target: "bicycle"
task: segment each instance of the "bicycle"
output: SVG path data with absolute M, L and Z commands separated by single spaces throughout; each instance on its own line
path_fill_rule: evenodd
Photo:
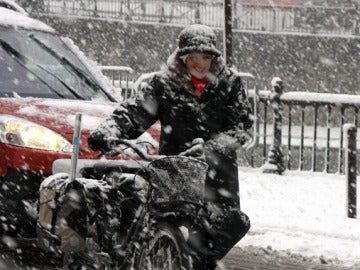
M 85 198 L 87 208 L 85 249 L 75 252 L 63 252 L 63 265 L 65 269 L 109 269 L 128 270 L 133 269 L 144 270 L 192 270 L 192 253 L 186 241 L 188 230 L 184 221 L 189 220 L 194 223 L 198 218 L 204 203 L 204 193 L 207 164 L 194 158 L 185 156 L 149 156 L 143 153 L 137 146 L 126 140 L 122 140 L 117 143 L 133 150 L 141 159 L 118 160 L 104 161 L 100 160 L 91 165 L 81 169 L 82 178 L 76 179 L 84 188 L 81 192 L 86 193 Z M 124 154 L 124 149 L 118 147 L 109 154 Z

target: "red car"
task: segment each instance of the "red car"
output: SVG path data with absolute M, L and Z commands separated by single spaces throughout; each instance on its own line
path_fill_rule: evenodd
M 95 159 L 99 155 L 88 148 L 87 141 L 89 130 L 93 129 L 118 106 L 113 97 L 109 94 L 111 89 L 108 83 L 94 63 L 88 60 L 70 40 L 61 36 L 52 28 L 19 12 L 0 7 L 0 190 L 0 235 L 15 235 L 23 237 L 30 237 L 35 236 L 36 202 L 41 181 L 52 172 L 52 166 L 55 160 L 71 157 L 73 132 L 76 113 L 82 113 L 82 131 L 79 158 L 84 159 Z

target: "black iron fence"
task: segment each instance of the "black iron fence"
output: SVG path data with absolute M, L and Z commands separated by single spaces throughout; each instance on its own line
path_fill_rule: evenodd
M 256 106 L 256 123 L 255 136 L 258 146 L 251 151 L 252 161 L 252 166 L 259 167 L 271 159 L 276 159 L 282 169 L 321 171 L 328 173 L 345 173 L 345 136 L 344 127 L 348 122 L 354 125 L 355 129 L 359 129 L 359 121 L 360 97 L 355 95 L 303 92 L 293 92 L 277 93 L 273 91 L 265 90 L 258 91 L 251 90 L 248 94 Z M 279 144 L 274 148 L 274 141 Z M 360 164 L 356 167 L 360 169 Z
M 241 6 L 235 5 L 234 22 L 234 27 L 237 29 L 243 29 L 260 30 L 276 32 L 298 32 L 324 34 L 338 34 L 347 35 L 351 34 L 358 35 L 359 33 L 360 21 L 360 9 L 355 6 L 349 7 L 322 7 L 300 6 L 265 6 L 243 5 Z
M 186 24 L 199 23 L 206 24 L 210 26 L 222 28 L 224 24 L 223 0 L 46 0 L 28 1 L 23 0 L 18 2 L 23 4 L 24 8 L 31 12 L 38 13 L 59 14 L 72 16 L 110 18 L 118 20 L 175 24 L 188 25 Z M 298 32 L 324 34 L 359 35 L 360 19 L 360 8 L 355 5 L 344 7 L 287 6 L 250 5 L 238 0 L 233 2 L 233 26 L 234 30 L 249 30 L 279 32 Z

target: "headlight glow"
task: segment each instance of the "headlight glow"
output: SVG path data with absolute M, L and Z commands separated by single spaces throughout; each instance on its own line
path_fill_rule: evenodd
M 0 115 L 0 140 L 4 143 L 37 149 L 59 152 L 70 153 L 72 150 L 72 145 L 65 139 L 62 136 L 47 128 L 32 122 L 16 117 L 9 115 Z

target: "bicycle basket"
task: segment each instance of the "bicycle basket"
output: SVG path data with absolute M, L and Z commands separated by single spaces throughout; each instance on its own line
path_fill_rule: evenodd
M 173 202 L 178 201 L 185 201 L 200 204 L 204 202 L 205 182 L 206 174 L 208 166 L 207 164 L 191 157 L 179 156 L 169 156 L 153 161 L 149 164 L 150 178 L 152 184 L 154 188 L 152 195 L 152 199 L 157 203 Z

